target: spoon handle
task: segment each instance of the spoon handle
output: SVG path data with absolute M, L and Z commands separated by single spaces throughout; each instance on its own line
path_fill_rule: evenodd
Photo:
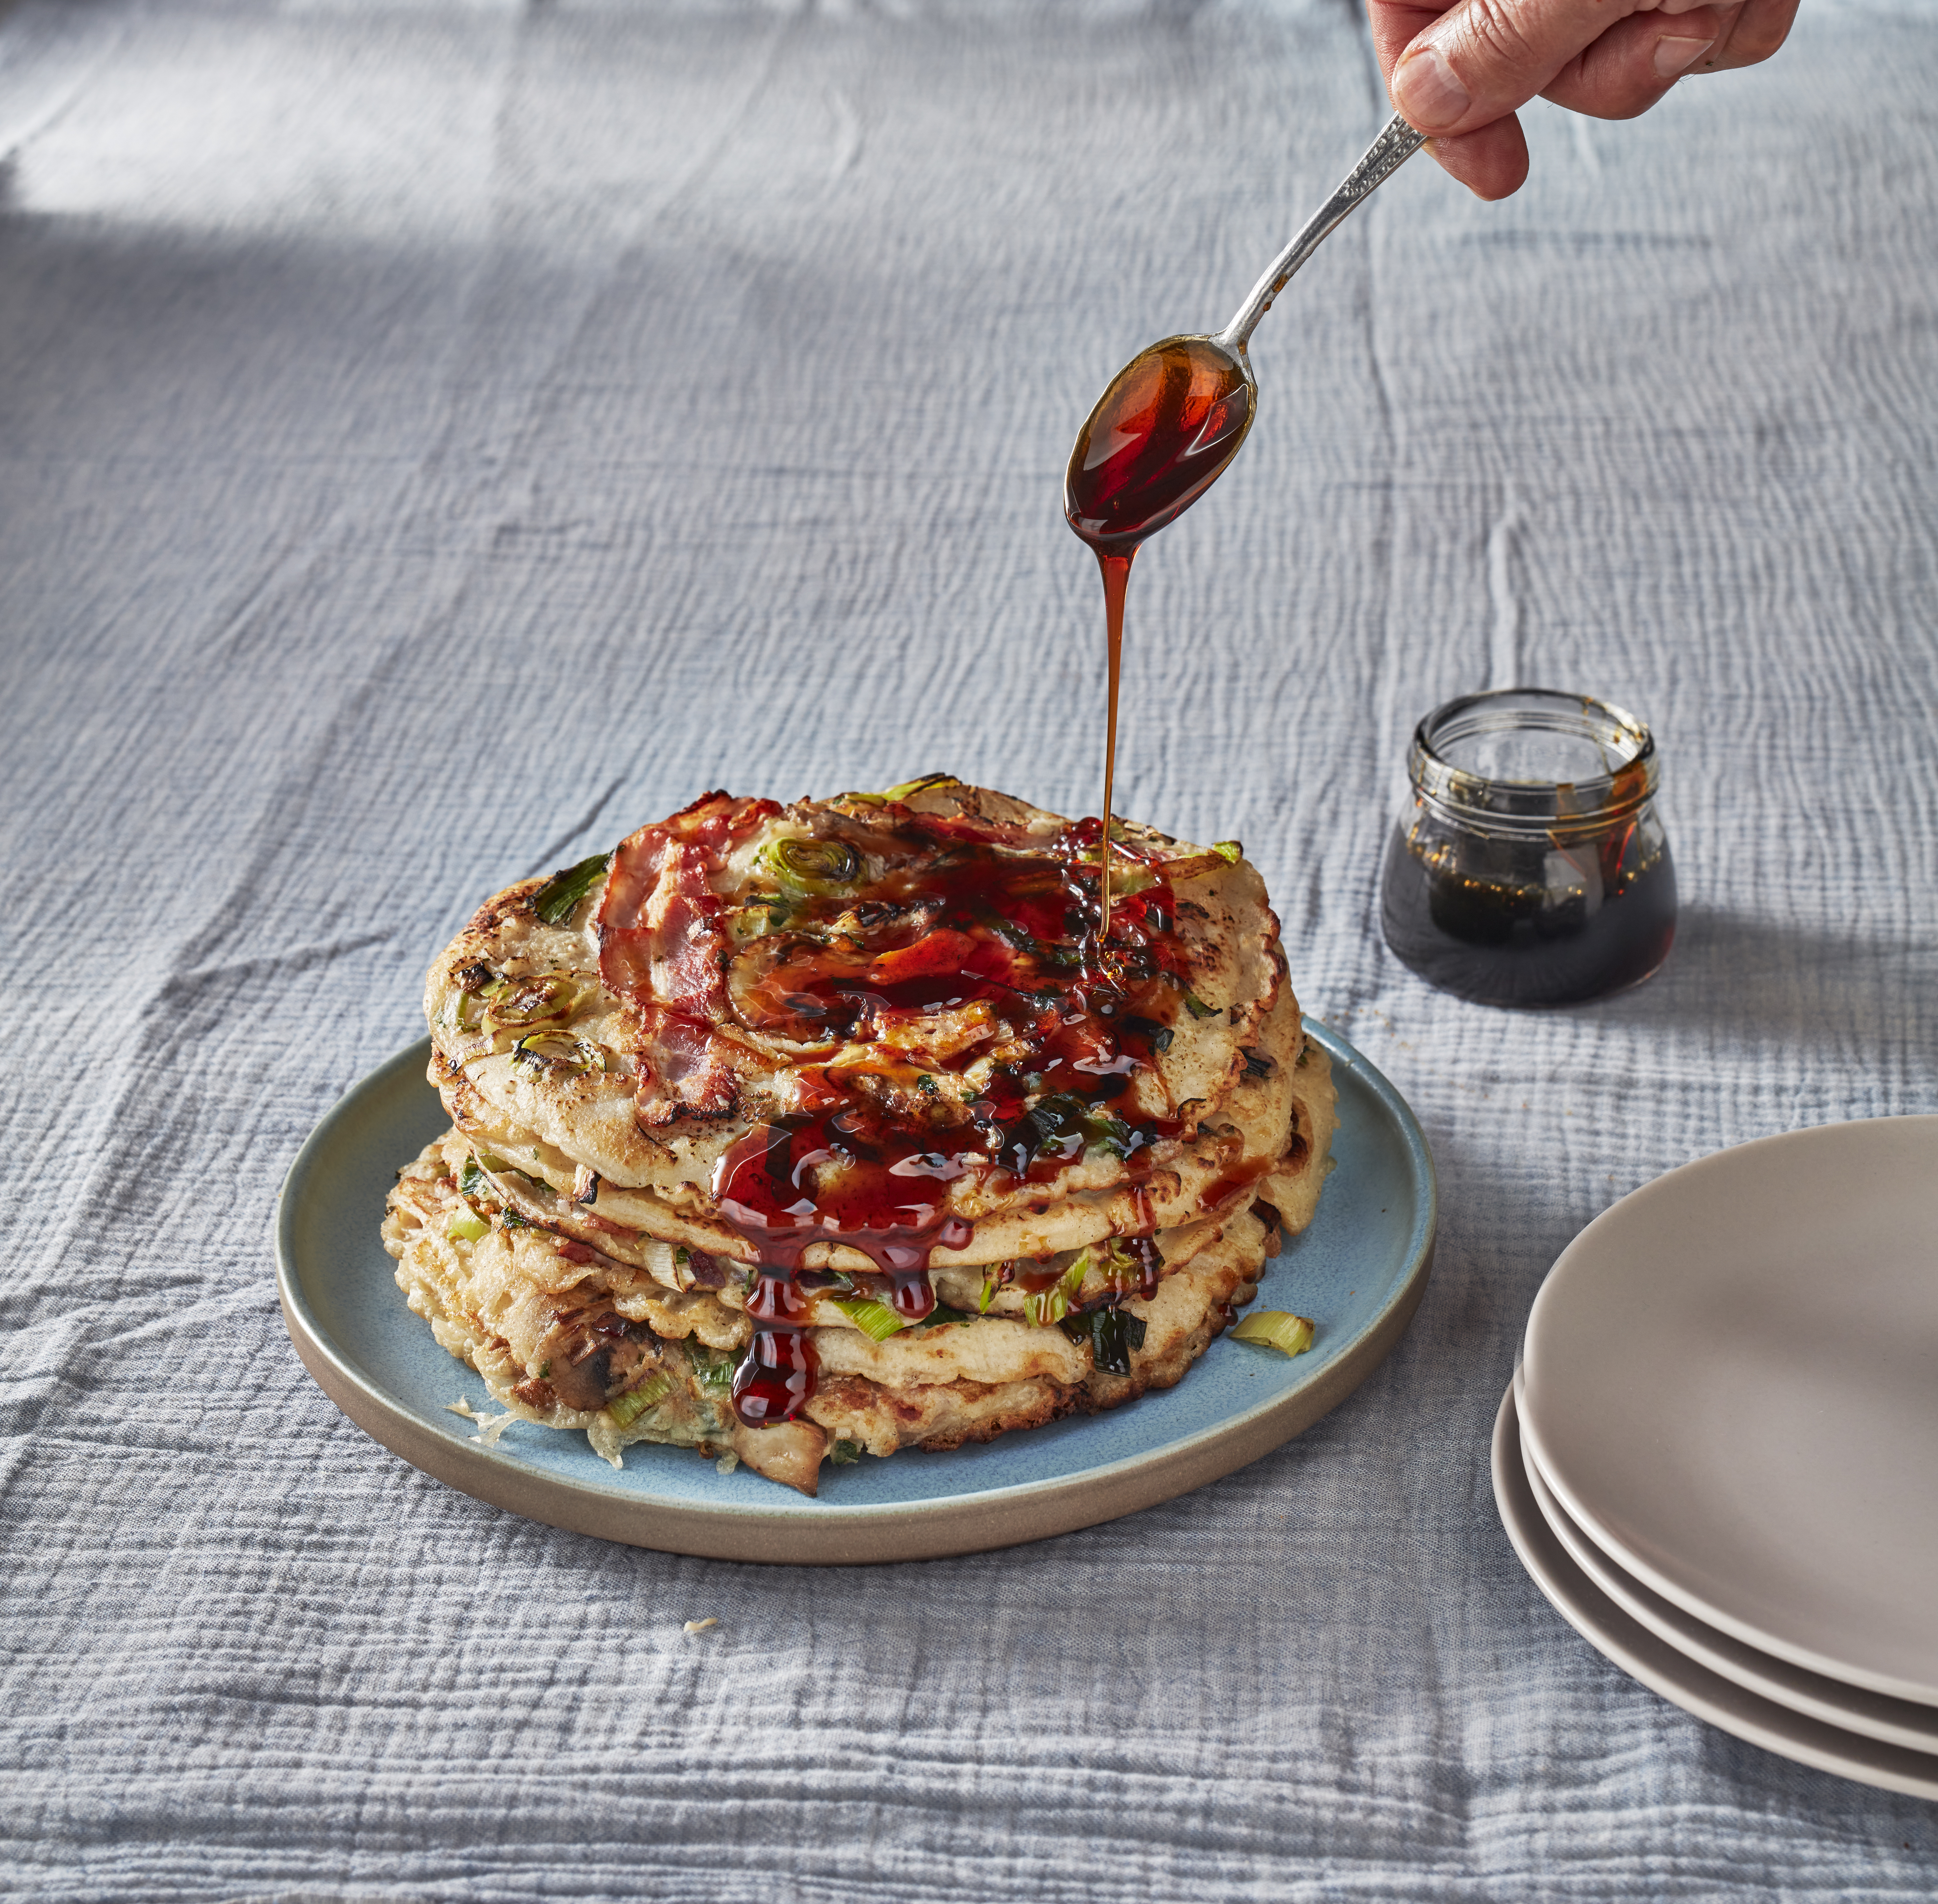
M 1242 350 L 1255 327 L 1283 286 L 1347 214 L 1425 142 L 1426 137 L 1396 114 L 1387 125 L 1334 193 L 1259 278 L 1236 315 L 1214 340 L 1229 350 Z

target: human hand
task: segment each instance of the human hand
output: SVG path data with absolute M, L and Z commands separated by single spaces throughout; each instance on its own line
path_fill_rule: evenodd
M 1514 109 L 1538 94 L 1572 111 L 1610 119 L 1636 117 L 1655 104 L 1684 73 L 1715 71 L 1757 63 L 1773 54 L 1788 35 L 1799 0 L 1736 0 L 1734 4 L 1706 4 L 1706 0 L 1460 0 L 1444 10 L 1426 0 L 1367 0 L 1375 51 L 1396 111 L 1430 138 L 1428 149 L 1444 169 L 1485 200 L 1508 196 L 1526 179 L 1527 147 Z

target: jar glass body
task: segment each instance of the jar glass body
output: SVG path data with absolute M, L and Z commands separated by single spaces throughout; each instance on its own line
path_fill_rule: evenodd
M 1548 1007 L 1584 1002 L 1639 983 L 1657 969 L 1673 941 L 1678 904 L 1673 862 L 1654 802 L 1660 763 L 1648 728 L 1621 709 L 1581 695 L 1520 688 L 1464 697 L 1434 711 L 1417 728 L 1408 759 L 1411 797 L 1389 841 L 1381 882 L 1382 926 L 1387 944 L 1403 963 L 1435 986 L 1481 1003 Z

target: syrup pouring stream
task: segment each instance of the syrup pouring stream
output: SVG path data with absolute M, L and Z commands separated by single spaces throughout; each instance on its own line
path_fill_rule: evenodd
M 1255 415 L 1256 388 L 1246 350 L 1250 334 L 1288 281 L 1350 211 L 1425 142 L 1425 136 L 1396 115 L 1338 187 L 1262 275 L 1232 320 L 1219 333 L 1166 338 L 1138 354 L 1112 380 L 1079 433 L 1066 470 L 1065 514 L 1072 529 L 1095 552 L 1101 567 L 1106 603 L 1109 678 L 1098 941 L 1100 958 L 1107 945 L 1111 908 L 1110 820 L 1124 600 L 1131 564 L 1138 546 L 1195 501 L 1235 457 Z

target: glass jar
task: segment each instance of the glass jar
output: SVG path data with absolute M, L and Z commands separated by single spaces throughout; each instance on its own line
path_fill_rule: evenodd
M 1671 947 L 1677 915 L 1676 881 L 1667 842 L 1654 805 L 1660 763 L 1648 728 L 1624 710 L 1588 697 L 1532 688 L 1469 695 L 1435 710 L 1417 728 L 1408 760 L 1412 796 L 1389 842 L 1382 880 L 1382 924 L 1387 944 L 1405 964 L 1435 986 L 1480 1003 L 1550 1007 L 1589 1000 L 1641 982 L 1657 970 Z

